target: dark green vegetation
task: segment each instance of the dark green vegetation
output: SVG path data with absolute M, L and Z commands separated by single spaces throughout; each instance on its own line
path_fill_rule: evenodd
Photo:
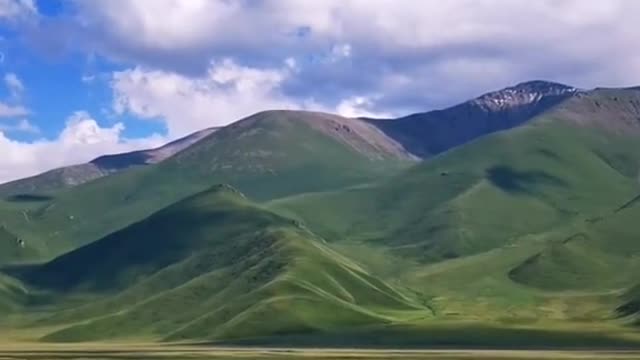
M 411 347 L 437 346 L 494 347 L 639 347 L 640 283 L 636 275 L 640 269 L 640 184 L 640 91 L 631 89 L 582 92 L 555 84 L 530 84 L 481 97 L 468 104 L 486 112 L 492 124 L 418 154 L 438 154 L 421 163 L 400 144 L 410 144 L 363 121 L 316 113 L 275 111 L 260 113 L 222 129 L 157 164 L 133 168 L 59 192 L 10 195 L 0 205 L 0 262 L 10 265 L 0 279 L 0 312 L 12 313 L 12 324 L 45 341 L 80 341 L 114 339 L 217 341 L 236 344 Z

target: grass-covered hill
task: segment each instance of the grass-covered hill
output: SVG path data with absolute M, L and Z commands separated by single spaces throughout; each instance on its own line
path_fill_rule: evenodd
M 387 323 L 403 317 L 429 317 L 430 310 L 417 301 L 368 273 L 356 264 L 325 246 L 323 241 L 294 221 L 274 214 L 253 204 L 237 191 L 229 186 L 216 186 L 209 190 L 191 197 L 156 213 L 148 218 L 89 245 L 65 255 L 33 271 L 26 276 L 31 286 L 60 294 L 63 299 L 86 298 L 86 304 L 61 312 L 46 320 L 47 324 L 67 325 L 47 336 L 48 340 L 74 341 L 134 337 L 175 340 L 192 339 L 230 339 L 333 330 Z
M 351 238 L 389 246 L 425 261 L 440 260 L 473 254 L 508 244 L 525 235 L 547 231 L 555 227 L 592 221 L 613 212 L 640 193 L 635 173 L 640 165 L 640 146 L 635 137 L 604 133 L 551 120 L 544 121 L 490 136 L 453 150 L 378 184 L 333 192 L 303 195 L 275 201 L 273 205 L 300 217 L 310 226 L 329 239 Z
M 419 291 L 433 297 L 436 314 L 450 320 L 470 319 L 508 324 L 534 324 L 542 328 L 565 322 L 618 322 L 621 294 L 637 283 L 634 276 L 640 268 L 640 228 L 634 223 L 640 211 L 638 175 L 640 171 L 640 145 L 634 124 L 627 121 L 638 108 L 631 105 L 639 99 L 635 90 L 597 90 L 589 96 L 581 95 L 525 125 L 485 137 L 439 155 L 396 176 L 378 183 L 336 191 L 299 195 L 273 201 L 269 205 L 278 212 L 294 217 L 385 279 L 397 279 Z M 608 109 L 582 123 L 567 114 L 578 114 L 597 102 L 600 109 Z M 622 113 L 625 132 L 616 124 Z
M 185 197 L 206 189 L 216 183 L 230 183 L 254 199 L 263 200 L 299 193 L 340 188 L 389 176 L 415 163 L 415 159 L 398 144 L 373 126 L 363 121 L 319 113 L 287 111 L 271 111 L 257 114 L 214 132 L 173 156 L 157 164 L 131 168 L 66 190 L 47 195 L 23 194 L 6 198 L 4 202 L 20 211 L 6 212 L 7 225 L 15 229 L 29 243 L 42 250 L 41 257 L 47 258 L 83 244 L 87 244 L 136 221 Z

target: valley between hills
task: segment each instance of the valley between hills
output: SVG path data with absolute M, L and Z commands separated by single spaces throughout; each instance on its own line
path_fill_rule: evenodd
M 326 113 L 276 110 L 258 113 L 221 128 L 207 129 L 155 150 L 101 157 L 93 161 L 0 185 L 0 337 L 20 343 L 205 343 L 219 346 L 428 348 L 624 349 L 640 347 L 640 225 L 640 88 L 584 90 L 550 82 L 534 81 L 489 93 L 450 108 L 393 119 L 346 118 Z

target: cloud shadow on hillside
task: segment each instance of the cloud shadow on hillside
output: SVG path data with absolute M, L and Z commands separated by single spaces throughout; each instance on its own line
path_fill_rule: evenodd
M 547 185 L 566 188 L 568 185 L 566 181 L 542 171 L 519 171 L 507 166 L 495 166 L 487 169 L 487 177 L 493 185 L 508 193 L 521 194 L 530 194 L 532 189 L 541 185 Z

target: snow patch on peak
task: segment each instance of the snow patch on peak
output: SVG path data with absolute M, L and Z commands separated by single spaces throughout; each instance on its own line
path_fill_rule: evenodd
M 492 111 L 507 110 L 511 108 L 538 103 L 543 99 L 549 97 L 566 97 L 571 96 L 579 92 L 577 88 L 557 83 L 537 80 L 518 84 L 517 85 L 483 95 L 471 101 L 474 104 L 488 111 Z

